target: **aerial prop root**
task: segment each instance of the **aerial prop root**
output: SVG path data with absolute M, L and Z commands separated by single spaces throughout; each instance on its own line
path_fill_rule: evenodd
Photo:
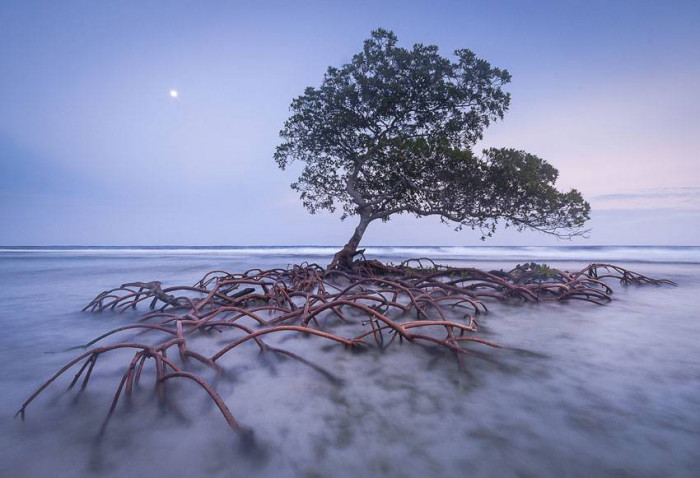
M 24 419 L 27 407 L 47 388 L 73 367 L 81 365 L 67 386 L 70 390 L 83 378 L 78 395 L 87 388 L 99 358 L 113 351 L 131 349 L 134 354 L 121 378 L 100 431 L 102 436 L 121 399 L 132 395 L 143 374 L 146 361 L 154 359 L 154 382 L 159 404 L 174 406 L 165 383 L 178 379 L 194 382 L 205 391 L 232 430 L 249 438 L 252 429 L 239 423 L 213 385 L 202 376 L 201 369 L 214 371 L 215 384 L 225 371 L 221 360 L 247 342 L 254 342 L 261 354 L 271 353 L 298 361 L 336 384 L 342 382 L 324 367 L 289 350 L 268 344 L 265 340 L 281 334 L 295 334 L 356 349 L 374 346 L 383 349 L 397 342 L 436 346 L 453 353 L 461 366 L 469 344 L 499 347 L 496 343 L 479 337 L 475 317 L 488 311 L 486 302 L 511 301 L 561 301 L 580 300 L 602 306 L 612 300 L 611 279 L 626 285 L 676 285 L 668 279 L 653 279 L 612 264 L 595 263 L 572 273 L 533 263 L 520 265 L 509 271 L 484 271 L 480 269 L 442 266 L 426 258 L 411 260 L 395 265 L 362 258 L 348 268 L 325 269 L 316 264 L 296 265 L 286 269 L 251 269 L 239 275 L 220 270 L 207 273 L 195 285 L 164 288 L 160 282 L 132 282 L 99 294 L 83 310 L 94 312 L 132 310 L 145 303 L 152 309 L 130 324 L 110 330 L 84 345 L 69 350 L 92 348 L 68 362 L 29 396 L 16 414 Z M 237 334 L 211 355 L 196 350 L 203 341 L 211 341 L 211 330 Z M 135 342 L 132 337 L 103 346 L 94 346 L 100 342 L 126 333 L 136 334 L 144 342 Z M 358 330 L 348 335 L 341 335 L 331 330 L 339 323 Z M 461 318 L 454 318 L 456 308 L 469 309 Z

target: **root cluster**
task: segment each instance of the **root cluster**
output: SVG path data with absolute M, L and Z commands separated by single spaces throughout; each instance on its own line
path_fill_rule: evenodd
M 86 388 L 99 358 L 116 350 L 131 349 L 133 355 L 123 374 L 101 429 L 103 434 L 121 398 L 130 397 L 143 374 L 147 362 L 152 364 L 157 399 L 162 406 L 174 406 L 168 395 L 168 381 L 184 379 L 194 382 L 206 392 L 231 428 L 242 435 L 251 436 L 251 429 L 239 423 L 215 389 L 215 383 L 224 371 L 221 362 L 243 344 L 253 341 L 261 354 L 278 354 L 295 359 L 329 377 L 331 372 L 291 351 L 269 345 L 265 340 L 269 334 L 303 334 L 350 349 L 366 347 L 387 347 L 399 342 L 440 347 L 452 352 L 461 365 L 470 344 L 499 347 L 494 343 L 478 337 L 478 317 L 488 311 L 488 301 L 557 301 L 580 300 L 602 305 L 611 300 L 612 289 L 604 280 L 616 279 L 625 284 L 674 284 L 667 280 L 655 280 L 611 264 L 592 264 L 577 272 L 570 273 L 531 263 L 519 266 L 508 272 L 439 266 L 428 259 L 413 259 L 396 266 L 368 260 L 356 261 L 352 270 L 327 270 L 315 264 L 298 265 L 287 269 L 251 270 L 237 274 L 220 271 L 210 272 L 192 286 L 165 287 L 159 282 L 133 282 L 99 294 L 83 310 L 94 312 L 112 311 L 122 312 L 148 304 L 149 311 L 130 324 L 112 330 L 81 347 L 86 351 L 69 362 L 38 388 L 23 404 L 17 414 L 23 418 L 29 404 L 51 384 L 74 367 L 79 367 L 68 387 Z M 196 351 L 192 342 L 195 337 L 209 337 L 212 330 L 233 330 L 238 334 L 214 353 L 206 355 Z M 130 332 L 130 339 L 102 346 L 94 346 L 105 338 Z M 357 326 L 351 336 L 334 333 L 334 322 Z M 212 370 L 216 379 L 212 382 L 205 380 L 202 370 Z

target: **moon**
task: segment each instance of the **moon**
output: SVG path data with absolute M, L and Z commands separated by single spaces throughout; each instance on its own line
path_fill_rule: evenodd
M 175 98 L 179 97 L 178 96 L 178 91 L 174 89 L 171 89 L 169 92 L 170 97 Z

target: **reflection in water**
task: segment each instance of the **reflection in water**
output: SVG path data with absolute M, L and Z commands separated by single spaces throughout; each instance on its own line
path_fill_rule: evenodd
M 65 393 L 66 380 L 29 407 L 26 423 L 9 419 L 28 394 L 71 357 L 71 353 L 51 353 L 85 342 L 129 320 L 124 315 L 75 313 L 98 291 L 132 280 L 161 280 L 165 283 L 192 283 L 208 270 L 223 267 L 234 272 L 256 266 L 283 266 L 306 259 L 272 254 L 224 257 L 219 253 L 177 255 L 42 253 L 0 254 L 0 318 L 3 332 L 0 336 L 0 414 L 5 417 L 0 432 L 0 461 L 6 476 L 200 476 L 490 476 L 693 475 L 700 463 L 700 322 L 696 320 L 700 266 L 689 264 L 621 264 L 645 274 L 673 279 L 680 287 L 615 287 L 615 302 L 602 308 L 588 304 L 494 304 L 480 321 L 483 337 L 506 346 L 502 349 L 475 348 L 461 372 L 450 355 L 429 347 L 402 346 L 357 353 L 307 337 L 279 336 L 285 347 L 328 369 L 336 379 L 284 357 L 261 359 L 252 343 L 225 358 L 227 373 L 217 387 L 238 420 L 255 429 L 255 442 L 243 442 L 231 432 L 202 390 L 192 383 L 172 383 L 182 415 L 157 409 L 152 382 L 145 379 L 129 405 L 121 404 L 103 441 L 95 438 L 129 356 L 116 354 L 102 362 L 85 394 Z M 580 263 L 564 263 L 562 268 L 579 269 Z M 495 261 L 479 267 L 501 268 Z

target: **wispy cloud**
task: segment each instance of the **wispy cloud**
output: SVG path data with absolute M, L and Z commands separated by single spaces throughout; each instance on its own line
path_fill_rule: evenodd
M 687 210 L 700 210 L 700 187 L 679 187 L 677 188 L 653 188 L 603 194 L 591 197 L 591 201 L 594 208 L 599 209 L 664 209 Z

